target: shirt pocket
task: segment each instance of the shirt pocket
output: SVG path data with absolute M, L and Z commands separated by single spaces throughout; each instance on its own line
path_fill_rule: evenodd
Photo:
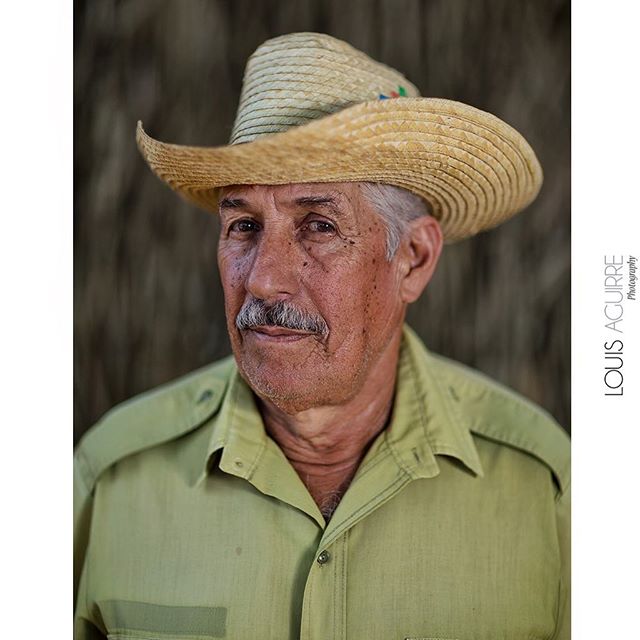
M 227 607 L 177 606 L 170 606 L 127 600 L 106 600 L 98 603 L 107 632 L 107 637 L 111 640 L 208 640 L 226 637 Z

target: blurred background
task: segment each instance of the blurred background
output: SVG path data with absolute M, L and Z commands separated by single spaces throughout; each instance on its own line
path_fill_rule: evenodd
M 522 214 L 497 229 L 445 248 L 437 273 L 422 298 L 410 308 L 409 321 L 430 349 L 479 369 L 538 403 L 570 431 L 570 2 L 561 0 L 106 0 L 74 2 L 74 114 L 75 118 L 74 305 L 75 330 L 74 365 L 75 440 L 112 405 L 230 353 L 216 262 L 217 223 L 215 217 L 183 202 L 158 180 L 146 166 L 135 146 L 135 121 L 141 119 L 150 135 L 163 141 L 208 146 L 227 144 L 235 114 L 246 59 L 264 39 L 294 31 L 321 31 L 342 39 L 405 74 L 427 96 L 455 99 L 494 113 L 520 131 L 535 149 L 545 172 L 545 182 L 537 201 Z

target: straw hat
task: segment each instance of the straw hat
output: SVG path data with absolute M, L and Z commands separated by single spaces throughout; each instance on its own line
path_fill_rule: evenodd
M 247 63 L 238 111 L 229 146 L 196 147 L 164 143 L 149 137 L 138 122 L 136 143 L 153 172 L 183 197 L 203 209 L 216 212 L 218 188 L 234 184 L 274 184 L 360 181 L 386 183 L 407 189 L 426 199 L 440 222 L 446 242 L 454 242 L 500 224 L 527 206 L 536 196 L 542 184 L 542 170 L 532 148 L 517 131 L 493 115 L 452 100 L 420 97 L 419 91 L 399 72 L 375 61 L 343 41 L 318 33 L 295 33 L 268 40 L 257 49 Z

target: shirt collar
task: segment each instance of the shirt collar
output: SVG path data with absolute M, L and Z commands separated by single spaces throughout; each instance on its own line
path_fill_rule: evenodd
M 221 469 L 238 476 L 248 478 L 254 469 L 260 454 L 264 449 L 267 441 L 267 435 L 252 391 L 240 375 L 235 364 L 230 374 L 226 392 L 219 411 L 212 419 L 207 429 L 208 441 L 202 458 L 203 449 L 201 449 L 195 477 L 196 482 L 201 482 L 215 465 L 216 459 Z
M 443 385 L 437 375 L 434 359 L 417 335 L 406 324 L 403 331 L 403 340 L 399 358 L 394 412 L 387 437 L 388 444 L 393 450 L 400 465 L 413 477 L 430 477 L 438 473 L 436 455 L 455 457 L 477 476 L 483 477 L 483 470 L 473 438 L 468 427 L 469 422 L 455 399 L 455 393 Z
M 464 415 L 455 400 L 455 392 L 444 388 L 435 372 L 434 360 L 417 335 L 405 324 L 398 366 L 394 406 L 390 424 L 384 434 L 398 464 L 410 475 L 415 478 L 436 476 L 439 471 L 436 455 L 455 457 L 477 476 L 484 476 L 481 463 Z M 200 453 L 196 481 L 201 481 L 215 464 L 218 453 L 223 451 L 217 463 L 221 469 L 239 477 L 250 478 L 267 444 L 267 436 L 252 391 L 234 366 L 220 410 L 211 421 L 208 431 L 210 435 L 204 457 Z

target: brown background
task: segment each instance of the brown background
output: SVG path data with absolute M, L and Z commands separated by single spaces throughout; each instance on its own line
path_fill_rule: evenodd
M 526 212 L 496 230 L 446 249 L 436 276 L 423 298 L 410 309 L 409 321 L 431 349 L 478 368 L 541 404 L 568 430 L 570 423 L 570 76 L 569 3 L 564 0 L 316 0 L 282 1 L 214 0 L 96 0 L 75 2 L 75 235 L 75 439 L 113 404 L 229 353 L 216 260 L 216 219 L 184 203 L 150 173 L 134 146 L 135 121 L 142 119 L 149 134 L 165 141 L 203 145 L 226 144 L 231 129 L 246 59 L 264 39 L 292 31 L 322 31 L 346 40 L 378 60 L 400 69 L 426 95 L 460 100 L 496 114 L 522 132 L 535 149 L 545 172 L 545 183 L 537 201 Z

